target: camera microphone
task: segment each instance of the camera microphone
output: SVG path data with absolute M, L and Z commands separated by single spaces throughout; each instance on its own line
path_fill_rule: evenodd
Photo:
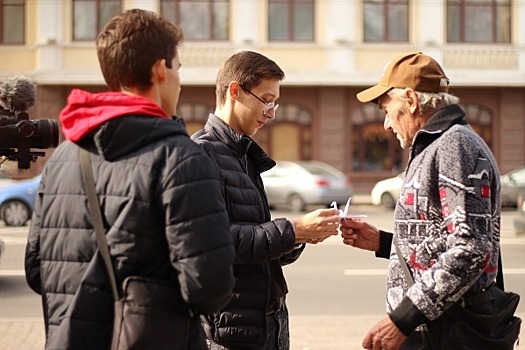
M 24 112 L 31 108 L 36 103 L 35 83 L 30 79 L 23 76 L 15 76 L 0 84 L 0 106 L 12 112 Z
M 30 149 L 35 148 L 41 149 L 52 148 L 58 146 L 59 136 L 58 121 L 50 119 L 44 119 L 30 120 L 29 115 L 26 111 L 35 105 L 36 100 L 35 83 L 30 79 L 23 76 L 15 76 L 0 84 L 0 157 L 8 160 L 17 161 L 19 169 L 29 169 L 31 161 L 35 161 L 37 157 L 45 155 L 45 152 L 36 152 Z

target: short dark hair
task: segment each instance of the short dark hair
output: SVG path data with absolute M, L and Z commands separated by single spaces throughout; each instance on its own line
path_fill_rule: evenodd
M 241 51 L 229 57 L 222 65 L 218 72 L 216 80 L 216 90 L 217 104 L 220 106 L 224 105 L 226 98 L 226 88 L 231 81 L 236 81 L 245 89 L 249 90 L 259 85 L 262 80 L 273 79 L 280 81 L 284 79 L 285 75 L 282 69 L 272 60 L 262 54 L 251 51 Z
M 103 76 L 110 90 L 115 91 L 133 87 L 146 90 L 152 86 L 151 77 L 151 69 L 158 60 L 165 59 L 169 69 L 173 59 L 177 54 L 177 48 L 182 42 L 183 34 L 180 28 L 153 12 L 139 9 L 132 9 L 124 12 L 110 20 L 99 34 L 96 41 L 98 58 Z

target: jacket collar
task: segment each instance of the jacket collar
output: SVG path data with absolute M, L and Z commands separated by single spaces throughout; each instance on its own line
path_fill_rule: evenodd
M 412 160 L 433 142 L 439 138 L 443 133 L 455 125 L 469 125 L 465 119 L 465 113 L 458 105 L 454 104 L 438 110 L 435 114 L 431 116 L 427 122 L 416 134 L 412 145 L 410 151 L 409 157 L 406 168 L 408 168 Z
M 437 139 L 446 131 L 455 125 L 466 125 L 468 124 L 465 118 L 465 113 L 458 105 L 454 104 L 445 107 L 439 110 L 433 115 L 429 119 L 425 125 L 416 134 L 411 149 L 411 159 L 415 156 L 423 151 L 430 144 Z
M 259 172 L 261 173 L 270 169 L 276 164 L 254 140 L 248 136 L 237 132 L 226 123 L 214 114 L 210 113 L 209 117 L 204 129 L 206 133 L 210 132 L 215 134 L 219 139 L 221 141 L 231 149 L 237 157 L 242 158 L 246 156 L 250 159 Z

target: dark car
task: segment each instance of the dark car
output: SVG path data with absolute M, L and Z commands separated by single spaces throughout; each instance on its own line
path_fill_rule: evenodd
M 41 177 L 40 175 L 33 178 L 24 180 L 7 180 L 0 182 L 0 219 L 4 222 L 6 226 L 23 226 L 31 217 L 35 204 L 37 192 Z
M 525 234 L 525 191 L 523 191 L 518 195 L 517 206 L 517 211 L 518 215 L 517 216 L 514 220 L 514 225 L 516 233 L 521 234 Z
M 273 168 L 263 173 L 262 177 L 267 194 L 269 205 L 272 207 L 283 205 L 287 206 L 289 210 L 298 212 L 306 210 L 306 205 L 324 205 L 328 207 L 334 201 L 344 204 L 352 194 L 352 186 L 349 178 L 343 173 L 337 169 L 325 163 L 318 161 L 277 161 L 277 165 Z
M 507 207 L 516 207 L 517 203 L 518 195 L 520 192 L 525 191 L 525 166 L 515 169 L 501 176 L 501 200 L 502 206 Z

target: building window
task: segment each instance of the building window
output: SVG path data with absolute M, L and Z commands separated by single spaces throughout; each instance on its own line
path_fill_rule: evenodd
M 111 19 L 122 12 L 122 0 L 73 0 L 73 40 L 78 41 L 91 41 L 95 40 L 98 34 Z
M 402 169 L 402 150 L 398 140 L 393 133 L 384 129 L 384 113 L 373 103 L 362 105 L 351 117 L 351 121 L 352 127 L 349 139 L 352 143 L 352 165 L 351 169 L 354 171 L 376 171 L 381 172 L 386 171 L 394 173 L 399 173 Z
M 24 17 L 25 9 L 25 0 L 0 0 L 0 44 L 24 44 L 25 40 L 25 15 Z
M 215 107 L 204 103 L 196 102 L 198 103 L 183 103 L 179 104 L 177 111 L 177 115 L 183 118 L 187 131 L 190 136 L 203 128 L 208 118 L 209 114 L 213 111 Z
M 493 115 L 490 109 L 484 106 L 477 104 L 472 103 L 470 104 L 459 104 L 465 112 L 466 118 L 469 123 L 475 132 L 480 135 L 490 148 L 492 144 L 492 125 Z
M 511 43 L 511 0 L 447 0 L 447 39 L 449 43 Z
M 408 13 L 409 9 L 408 4 L 408 0 L 364 0 L 364 42 L 408 42 L 408 26 L 409 20 Z
M 311 126 L 313 118 L 312 112 L 302 106 L 291 103 L 287 104 L 281 104 L 277 111 L 278 115 L 276 119 L 269 121 L 264 128 L 260 129 L 253 137 L 256 142 L 275 160 L 312 160 L 312 135 Z
M 187 41 L 212 40 L 228 40 L 229 6 L 229 0 L 161 0 L 161 15 L 181 27 L 184 33 L 184 39 Z
M 269 0 L 269 13 L 268 17 L 269 41 L 286 41 L 309 42 L 314 41 L 314 0 Z

